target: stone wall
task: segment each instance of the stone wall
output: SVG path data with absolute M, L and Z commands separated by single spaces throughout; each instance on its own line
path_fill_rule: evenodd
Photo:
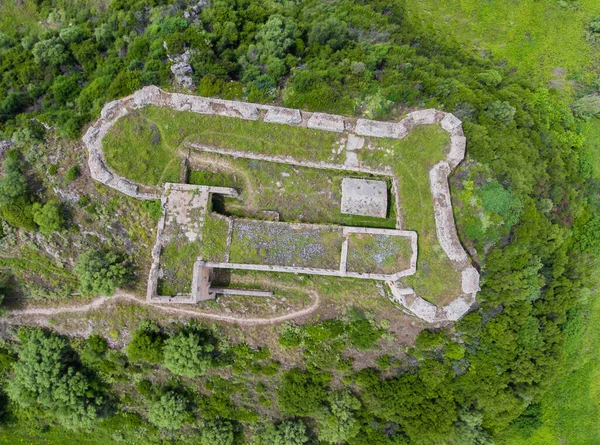
M 276 124 L 295 125 L 327 131 L 365 136 L 401 139 L 407 136 L 415 126 L 438 124 L 450 134 L 450 150 L 445 160 L 437 164 L 430 172 L 430 184 L 433 197 L 437 235 L 442 249 L 462 275 L 462 293 L 452 302 L 442 309 L 432 305 L 416 295 L 412 289 L 404 289 L 398 281 L 390 281 L 390 286 L 396 302 L 415 315 L 427 321 L 451 321 L 457 319 L 470 309 L 479 288 L 479 273 L 471 266 L 468 256 L 457 237 L 447 176 L 464 158 L 466 143 L 462 128 L 462 122 L 452 114 L 433 109 L 421 110 L 410 113 L 399 122 L 394 123 L 352 118 L 321 113 L 314 113 L 280 107 L 217 99 L 166 92 L 152 85 L 137 91 L 131 96 L 105 104 L 99 120 L 86 132 L 83 141 L 89 153 L 88 161 L 93 178 L 130 196 L 141 199 L 158 199 L 161 195 L 157 189 L 146 192 L 141 190 L 141 186 L 115 174 L 106 165 L 102 150 L 102 139 L 113 124 L 132 110 L 149 105 L 164 106 L 179 111 L 189 111 L 202 114 L 226 116 L 249 120 L 262 120 Z M 359 165 L 336 165 L 332 168 L 367 172 Z M 149 283 L 149 296 L 151 282 L 156 272 L 152 268 Z M 402 221 L 398 210 L 398 228 Z M 397 179 L 394 175 L 394 183 L 397 191 Z M 387 173 L 375 172 L 392 176 L 388 169 Z

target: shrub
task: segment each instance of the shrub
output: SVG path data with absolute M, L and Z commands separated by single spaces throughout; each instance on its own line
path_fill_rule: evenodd
M 257 445 L 301 445 L 306 444 L 309 440 L 306 425 L 300 420 L 286 420 L 276 425 L 271 425 L 257 437 Z
M 191 377 L 196 377 L 202 375 L 211 365 L 213 354 L 216 348 L 216 341 L 209 332 L 202 330 L 185 330 L 168 339 L 165 343 L 164 352 L 164 365 L 175 374 Z
M 50 166 L 49 164 L 47 171 L 49 175 L 54 176 L 57 174 L 58 169 L 58 165 L 56 164 L 51 164 Z
M 228 421 L 218 420 L 212 420 L 214 421 L 207 422 L 202 429 L 201 438 L 202 445 L 232 445 L 234 442 L 234 428 L 232 423 Z
M 311 373 L 295 368 L 285 373 L 283 377 L 281 386 L 278 390 L 279 404 L 282 412 L 289 415 L 302 416 L 309 416 L 314 414 L 319 411 L 327 395 L 326 387 L 324 383 L 314 378 Z
M 436 331 L 423 330 L 419 334 L 415 342 L 417 347 L 422 350 L 430 350 L 442 346 L 445 342 L 445 335 L 443 331 Z
M 361 403 L 353 394 L 348 391 L 338 391 L 328 396 L 328 405 L 323 414 L 319 416 L 318 423 L 319 429 L 318 434 L 319 440 L 333 444 L 347 441 L 347 440 L 356 436 L 360 430 L 360 422 L 358 421 L 356 413 L 361 407 Z
M 30 198 L 26 196 L 20 196 L 9 203 L 1 207 L 0 208 L 0 216 L 9 224 L 14 227 L 21 228 L 32 231 L 37 229 L 33 216 L 33 207 Z
M 190 414 L 187 408 L 188 403 L 182 396 L 171 391 L 164 394 L 157 400 L 151 404 L 148 416 L 148 420 L 157 427 L 172 430 L 176 430 L 180 428 L 186 423 L 190 421 Z
M 139 324 L 131 342 L 128 344 L 127 351 L 128 357 L 132 360 L 143 360 L 155 364 L 160 363 L 163 359 L 164 338 L 161 333 L 160 328 L 157 324 L 151 321 L 144 321 Z
M 464 357 L 465 353 L 465 346 L 461 344 L 453 342 L 452 342 L 447 345 L 445 349 L 447 357 L 453 360 L 460 360 Z
M 352 344 L 359 349 L 363 350 L 367 350 L 372 348 L 380 337 L 382 333 L 373 323 L 368 320 L 358 320 L 349 324 L 349 337 Z
M 79 279 L 81 293 L 88 295 L 103 295 L 110 296 L 114 294 L 117 287 L 121 286 L 129 282 L 131 278 L 130 270 L 126 267 L 120 257 L 116 253 L 90 250 L 81 254 L 78 259 L 75 269 Z
M 59 231 L 63 228 L 65 221 L 58 201 L 50 201 L 44 205 L 35 202 L 32 207 L 33 217 L 34 221 L 39 227 L 40 233 L 49 234 Z
M 79 177 L 79 168 L 77 165 L 73 165 L 65 174 L 65 178 L 66 180 L 71 182 L 75 180 Z

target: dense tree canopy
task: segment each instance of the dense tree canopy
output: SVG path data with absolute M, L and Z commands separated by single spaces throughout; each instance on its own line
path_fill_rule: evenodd
M 24 329 L 19 330 L 19 337 L 23 345 L 19 355 L 19 360 L 15 367 L 15 376 L 10 381 L 7 391 L 12 400 L 24 406 L 40 405 L 54 413 L 59 421 L 69 428 L 82 428 L 90 427 L 96 419 L 102 402 L 102 398 L 95 383 L 77 363 L 74 354 L 70 349 L 67 341 L 55 334 L 49 334 L 40 329 Z

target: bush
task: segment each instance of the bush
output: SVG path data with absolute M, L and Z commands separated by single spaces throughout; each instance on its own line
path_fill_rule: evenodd
M 60 231 L 64 225 L 64 219 L 59 202 L 57 201 L 50 201 L 44 205 L 35 202 L 32 207 L 33 217 L 34 221 L 39 227 L 40 232 L 47 234 L 51 234 Z
M 257 445 L 301 445 L 306 444 L 309 440 L 306 425 L 300 420 L 286 420 L 276 425 L 271 425 L 257 437 Z
M 79 279 L 81 292 L 86 295 L 101 295 L 110 296 L 114 294 L 117 287 L 123 286 L 131 280 L 131 272 L 124 264 L 121 258 L 116 253 L 91 250 L 81 254 L 78 259 L 75 269 Z
M 27 230 L 33 231 L 37 229 L 33 215 L 33 207 L 30 198 L 26 196 L 19 196 L 10 203 L 0 207 L 0 216 L 10 225 L 17 228 L 23 228 Z
M 162 362 L 164 356 L 163 352 L 164 344 L 164 339 L 161 333 L 160 328 L 157 324 L 151 321 L 144 321 L 139 324 L 131 342 L 128 344 L 127 351 L 128 357 L 132 360 L 141 360 L 156 364 Z
M 74 181 L 75 180 L 79 177 L 79 168 L 77 165 L 73 165 L 65 174 L 65 179 L 70 182 Z
M 202 445 L 232 445 L 234 442 L 234 429 L 232 423 L 228 421 L 215 420 L 208 422 L 202 427 L 201 438 Z
M 148 420 L 157 427 L 172 430 L 176 430 L 180 428 L 191 420 L 191 416 L 187 408 L 188 402 L 182 396 L 171 391 L 164 394 L 157 400 L 151 404 L 148 416 Z
M 352 344 L 359 349 L 366 350 L 373 348 L 378 339 L 381 337 L 382 333 L 374 324 L 368 320 L 358 320 L 349 324 L 349 337 Z
M 284 374 L 280 388 L 278 389 L 279 405 L 283 413 L 295 416 L 309 416 L 318 412 L 322 406 L 326 398 L 327 394 L 325 383 L 314 378 L 312 374 L 306 371 L 302 371 L 296 368 L 289 371 Z
M 190 330 L 189 329 L 180 332 L 166 341 L 164 349 L 164 365 L 175 374 L 191 377 L 196 377 L 201 375 L 211 366 L 212 360 L 216 347 L 216 341 L 210 333 L 204 330 Z

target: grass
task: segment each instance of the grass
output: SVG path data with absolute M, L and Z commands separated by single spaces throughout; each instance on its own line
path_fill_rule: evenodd
M 36 3 L 34 0 L 3 0 L 0 4 L 0 30 L 4 32 L 13 33 L 17 32 L 20 27 L 31 29 L 34 28 L 42 28 L 38 22 L 38 13 Z
M 349 238 L 347 265 L 347 270 L 351 272 L 366 273 L 392 274 L 408 268 L 410 264 L 411 246 L 410 239 L 405 237 L 384 235 L 360 234 L 351 234 Z
M 207 170 L 200 171 L 196 170 L 190 170 L 188 177 L 188 183 L 195 185 L 206 185 L 226 187 L 236 187 L 236 182 L 234 176 L 225 172 L 215 172 Z
M 600 180 L 600 119 L 595 118 L 585 123 L 584 131 L 585 139 L 582 158 L 584 162 L 583 163 L 589 174 L 599 180 Z
M 593 63 L 592 48 L 586 39 L 586 28 L 592 18 L 600 14 L 600 4 L 597 0 L 559 1 L 549 1 L 541 2 L 536 0 L 508 1 L 450 0 L 445 1 L 433 0 L 421 0 L 410 4 L 409 13 L 413 21 L 425 21 L 430 25 L 427 32 L 434 32 L 442 36 L 452 35 L 464 45 L 472 44 L 476 49 L 489 51 L 495 59 L 506 61 L 509 66 L 516 67 L 519 71 L 545 83 L 554 77 L 552 71 L 559 67 L 567 70 L 567 75 L 581 80 L 594 78 L 590 69 Z
M 444 305 L 461 293 L 461 275 L 453 269 L 453 265 L 440 246 L 437 237 L 432 198 L 429 180 L 429 171 L 434 164 L 445 158 L 445 148 L 449 141 L 449 135 L 437 126 L 419 126 L 403 140 L 384 139 L 372 139 L 371 144 L 378 146 L 385 150 L 365 150 L 358 153 L 361 160 L 369 165 L 377 166 L 383 163 L 392 166 L 400 182 L 400 195 L 401 209 L 405 230 L 415 230 L 418 234 L 418 252 L 417 271 L 415 275 L 402 279 L 407 285 L 413 287 L 418 295 L 435 304 Z M 391 155 L 384 151 L 391 150 Z
M 220 116 L 201 115 L 196 113 L 175 111 L 164 107 L 149 106 L 120 119 L 109 131 L 103 141 L 103 149 L 108 166 L 120 174 L 136 182 L 148 185 L 159 185 L 164 182 L 177 182 L 179 175 L 179 163 L 178 150 L 184 149 L 184 142 L 193 142 L 214 147 L 272 155 L 279 155 L 314 161 L 344 162 L 335 149 L 343 136 L 336 133 L 292 126 Z M 191 180 L 203 180 L 197 174 Z
M 180 162 L 175 150 L 164 142 L 161 132 L 156 125 L 145 119 L 144 112 L 134 111 L 133 113 L 118 120 L 103 139 L 103 149 L 106 161 L 109 167 L 119 174 L 141 184 L 152 185 L 161 185 L 165 182 L 179 182 Z
M 214 183 L 211 185 L 232 185 L 242 183 L 245 203 L 233 198 L 225 198 L 225 209 L 227 213 L 244 217 L 261 218 L 260 211 L 278 211 L 280 220 L 311 223 L 320 223 L 395 228 L 396 216 L 394 194 L 389 193 L 389 210 L 387 219 L 341 214 L 341 180 L 346 177 L 358 177 L 368 179 L 386 181 L 390 190 L 391 182 L 388 178 L 346 171 L 293 166 L 284 164 L 223 156 L 214 157 L 214 154 L 198 152 L 197 157 L 207 159 L 206 168 L 212 168 L 209 159 L 216 160 L 221 164 L 226 163 L 230 170 L 238 172 L 227 184 Z M 205 171 L 206 177 L 210 177 L 212 172 Z M 217 176 L 224 174 L 216 172 L 211 175 Z M 244 179 L 239 182 L 234 179 Z
M 236 219 L 234 223 L 230 252 L 230 262 L 235 263 L 258 264 L 302 267 L 312 267 L 326 269 L 338 269 L 340 260 L 341 248 L 344 238 L 341 230 L 312 227 L 294 228 L 285 223 L 266 223 L 258 221 Z
M 202 232 L 202 245 L 201 252 L 202 256 L 205 261 L 221 262 L 225 262 L 226 247 L 228 231 L 229 226 L 227 221 L 224 217 L 219 217 L 210 212 L 206 214 Z
M 191 290 L 191 286 L 193 271 L 193 266 L 197 258 L 201 253 L 202 246 L 200 242 L 189 242 L 180 236 L 172 237 L 170 243 L 161 251 L 160 266 L 163 271 L 163 278 L 158 281 L 158 295 L 173 296 L 177 294 L 189 294 Z

